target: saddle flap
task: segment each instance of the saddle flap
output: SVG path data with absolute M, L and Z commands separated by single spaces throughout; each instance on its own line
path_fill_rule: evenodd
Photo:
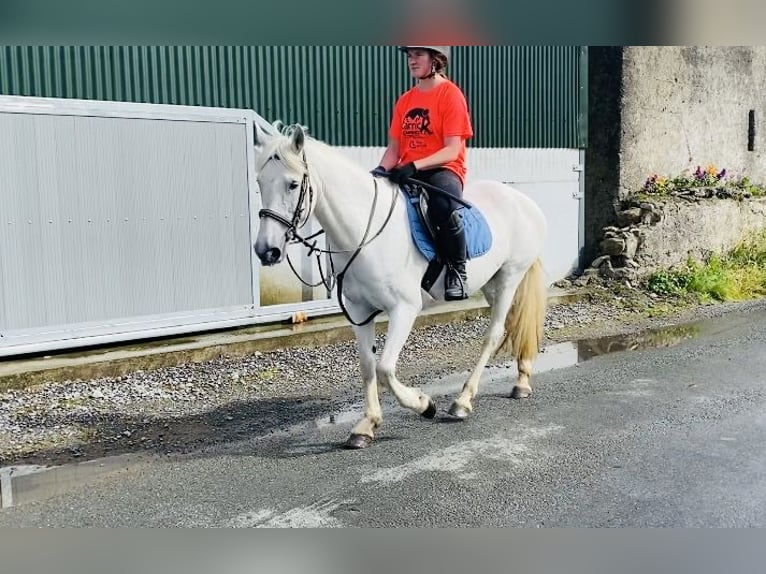
M 412 238 L 420 252 L 429 262 L 440 258 L 436 248 L 435 233 L 428 219 L 428 204 L 427 191 L 421 188 L 412 189 L 414 186 L 407 185 L 402 187 L 407 199 L 406 203 Z M 459 208 L 459 212 L 464 224 L 465 228 L 468 259 L 476 258 L 486 253 L 492 246 L 492 233 L 483 215 L 477 207 L 468 208 Z

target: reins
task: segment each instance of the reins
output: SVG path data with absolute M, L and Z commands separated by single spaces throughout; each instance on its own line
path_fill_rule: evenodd
M 295 276 L 305 285 L 312 288 L 322 285 L 330 292 L 333 288 L 333 279 L 337 288 L 337 298 L 342 311 L 347 320 L 355 326 L 361 326 L 367 324 L 383 311 L 378 309 L 362 322 L 355 322 L 350 316 L 343 301 L 342 290 L 343 279 L 346 273 L 363 248 L 379 237 L 390 221 L 397 203 L 399 194 L 395 188 L 388 213 L 380 228 L 373 236 L 369 237 L 377 207 L 379 192 L 377 178 L 373 178 L 374 184 L 374 197 L 364 234 L 359 244 L 354 251 L 341 272 L 335 273 L 332 255 L 337 254 L 348 253 L 352 250 L 337 250 L 318 248 L 316 238 L 325 232 L 321 230 L 307 237 L 303 237 L 298 231 L 305 226 L 313 210 L 314 192 L 310 182 L 307 164 L 304 151 L 303 158 L 304 172 L 297 206 L 293 215 L 290 219 L 270 209 L 260 209 L 259 218 L 267 217 L 277 221 L 286 227 L 285 237 L 288 243 L 300 243 L 308 248 L 308 256 L 316 255 L 320 277 L 320 281 L 314 284 L 305 281 L 295 267 L 287 254 L 289 265 Z M 329 255 L 330 265 L 329 274 L 324 269 L 321 260 L 323 254 Z M 304 221 L 300 224 L 304 211 L 304 206 L 307 196 L 309 203 Z M 266 161 L 274 160 L 281 161 L 275 154 Z

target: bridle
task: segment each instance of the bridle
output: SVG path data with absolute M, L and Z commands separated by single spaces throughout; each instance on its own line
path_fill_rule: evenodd
M 341 272 L 335 273 L 332 254 L 350 253 L 351 250 L 339 250 L 323 249 L 316 246 L 316 238 L 325 232 L 321 230 L 307 237 L 300 235 L 299 230 L 306 225 L 314 207 L 315 194 L 310 181 L 308 166 L 304 150 L 302 157 L 304 172 L 300 186 L 298 201 L 294 212 L 290 218 L 270 209 L 261 209 L 258 214 L 260 219 L 271 218 L 286 227 L 285 238 L 287 243 L 300 243 L 308 248 L 308 256 L 315 254 L 320 275 L 320 281 L 314 284 L 305 281 L 295 268 L 287 253 L 287 259 L 291 269 L 296 277 L 305 285 L 312 288 L 322 285 L 329 291 L 334 290 L 333 280 L 337 286 L 337 298 L 342 311 L 349 322 L 357 326 L 365 325 L 374 319 L 383 310 L 376 310 L 364 321 L 357 323 L 350 316 L 343 302 L 342 285 L 345 274 L 361 251 L 381 234 L 391 219 L 400 193 L 393 187 L 393 195 L 387 216 L 380 228 L 373 236 L 369 237 L 378 201 L 378 185 L 377 178 L 373 178 L 375 191 L 372 205 L 363 237 Z M 321 262 L 322 254 L 328 254 L 330 263 L 330 272 L 326 274 Z M 278 155 L 274 154 L 266 160 L 263 165 L 273 160 L 284 163 Z M 308 197 L 308 207 L 304 205 Z
M 289 243 L 294 242 L 296 239 L 300 241 L 306 241 L 298 234 L 298 230 L 305 226 L 313 209 L 314 192 L 309 180 L 308 169 L 304 152 L 302 159 L 304 168 L 304 174 L 301 181 L 298 201 L 294 213 L 289 219 L 283 215 L 271 209 L 261 209 L 258 214 L 260 219 L 267 217 L 277 221 L 286 227 L 285 237 Z M 304 210 L 304 205 L 307 195 L 309 200 L 309 204 L 304 221 L 301 224 L 301 220 Z M 274 153 L 264 164 L 270 161 L 281 161 L 278 155 Z

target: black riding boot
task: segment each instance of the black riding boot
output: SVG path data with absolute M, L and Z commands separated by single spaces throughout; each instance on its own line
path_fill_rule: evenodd
M 467 255 L 466 241 L 463 222 L 458 212 L 454 210 L 448 219 L 437 229 L 441 250 L 446 260 L 445 289 L 445 300 L 461 300 L 468 297 L 465 286 L 467 279 L 465 268 Z

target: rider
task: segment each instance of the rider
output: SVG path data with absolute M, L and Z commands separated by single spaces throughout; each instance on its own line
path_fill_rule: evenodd
M 389 132 L 389 144 L 378 166 L 372 173 L 377 176 L 387 175 L 392 181 L 401 184 L 413 177 L 444 190 L 454 197 L 461 197 L 466 174 L 466 140 L 474 135 L 465 97 L 460 88 L 446 77 L 445 72 L 449 59 L 450 46 L 403 46 L 399 49 L 406 53 L 410 72 L 418 83 L 399 97 L 393 112 Z M 466 242 L 462 219 L 457 210 L 459 204 L 441 194 L 431 193 L 429 197 L 429 218 L 435 230 L 440 249 L 446 259 L 445 300 L 463 299 L 467 297 L 465 288 Z

